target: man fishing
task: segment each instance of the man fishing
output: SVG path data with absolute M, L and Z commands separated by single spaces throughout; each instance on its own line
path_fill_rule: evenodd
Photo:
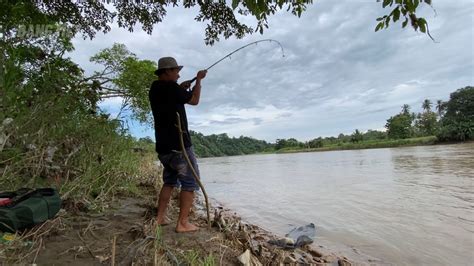
M 165 225 L 170 223 L 166 216 L 166 212 L 172 192 L 175 187 L 181 187 L 180 198 L 180 212 L 176 227 L 176 232 L 182 233 L 195 231 L 199 229 L 197 226 L 189 222 L 189 213 L 194 201 L 194 191 L 200 190 L 194 176 L 191 168 L 185 159 L 182 153 L 180 143 L 180 135 L 177 126 L 177 112 L 181 120 L 181 125 L 184 133 L 183 137 L 185 149 L 193 167 L 199 175 L 199 171 L 190 136 L 188 129 L 188 125 L 185 108 L 184 104 L 196 105 L 199 103 L 201 90 L 201 80 L 206 77 L 207 70 L 202 70 L 197 73 L 195 86 L 190 90 L 192 81 L 186 81 L 178 85 L 177 81 L 180 77 L 179 73 L 183 66 L 178 65 L 175 59 L 171 57 L 164 57 L 159 59 L 158 64 L 158 68 L 155 72 L 159 79 L 152 83 L 149 93 L 149 98 L 154 118 L 156 149 L 159 159 L 164 167 L 163 174 L 163 186 L 159 195 L 157 221 L 158 225 Z

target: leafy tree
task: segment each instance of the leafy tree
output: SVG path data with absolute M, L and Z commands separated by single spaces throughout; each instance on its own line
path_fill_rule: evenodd
M 139 141 L 140 142 L 148 144 L 153 144 L 154 142 L 151 138 L 147 136 L 147 137 L 140 138 Z
M 437 137 L 442 140 L 458 140 L 462 141 L 472 139 L 474 138 L 474 87 L 468 86 L 460 89 L 450 94 L 450 99 L 446 104 L 446 112 L 444 116 L 441 120 L 441 130 Z
M 303 144 L 305 143 L 300 142 L 294 138 L 290 138 L 288 139 L 277 139 L 276 142 L 275 149 L 280 150 L 278 149 L 287 148 L 297 148 L 306 146 Z
M 201 133 L 190 131 L 191 136 L 193 144 L 196 154 L 200 157 L 209 157 L 220 156 L 235 155 L 250 154 L 270 150 L 274 147 L 272 145 L 264 141 L 242 136 L 238 138 L 230 138 L 226 133 L 222 134 L 205 136 Z
M 359 142 L 363 140 L 363 134 L 361 134 L 361 133 L 357 128 L 354 133 L 351 136 L 351 142 L 355 142 L 353 143 Z
M 416 128 L 419 130 L 421 136 L 431 136 L 436 135 L 438 129 L 437 114 L 429 110 L 419 114 L 415 123 Z
M 115 43 L 111 48 L 107 48 L 100 51 L 90 59 L 90 61 L 104 66 L 103 71 L 97 71 L 91 76 L 84 79 L 83 82 L 94 89 L 97 93 L 100 99 L 104 99 L 114 97 L 119 97 L 123 98 L 122 109 L 129 107 L 131 108 L 134 118 L 142 122 L 152 122 L 151 110 L 149 105 L 148 94 L 148 90 L 152 81 L 156 79 L 152 72 L 157 68 L 155 61 L 145 60 L 139 60 L 136 55 L 130 52 L 124 44 Z
M 317 138 L 312 140 L 308 142 L 308 144 L 309 148 L 318 148 L 323 147 L 323 141 L 321 137 L 319 137 Z
M 397 139 L 401 139 L 408 138 L 412 136 L 412 121 L 411 117 L 401 114 L 399 114 L 389 118 L 386 125 L 387 130 L 387 134 L 389 138 Z
M 387 135 L 387 133 L 385 132 L 374 130 L 369 130 L 364 134 L 363 135 L 363 139 L 366 140 L 379 140 L 386 139 Z
M 290 147 L 299 147 L 304 146 L 303 144 L 294 138 L 291 138 L 287 139 L 287 146 Z
M 350 141 L 350 137 L 349 135 L 345 135 L 342 133 L 341 132 L 338 136 L 338 141 L 341 142 L 348 142 Z
M 6 0 L 0 2 L 0 22 L 7 37 L 11 37 L 16 34 L 18 25 L 40 24 L 49 23 L 67 25 L 68 31 L 72 34 L 81 33 L 85 37 L 93 38 L 97 32 L 108 33 L 111 29 L 110 25 L 115 19 L 121 28 L 125 28 L 132 32 L 134 26 L 140 23 L 144 31 L 151 35 L 153 27 L 163 21 L 169 8 L 174 8 L 180 5 L 185 8 L 198 7 L 199 11 L 195 21 L 207 23 L 205 31 L 205 43 L 211 45 L 222 36 L 227 39 L 232 36 L 239 38 L 254 32 L 263 33 L 264 28 L 268 28 L 268 18 L 280 10 L 286 10 L 299 17 L 313 1 L 309 0 L 295 1 L 253 1 L 241 0 L 226 1 L 222 0 L 216 1 L 187 1 L 167 0 L 143 1 L 112 1 L 115 11 L 106 8 L 106 3 L 110 4 L 110 1 L 23 1 Z M 431 0 L 383 0 L 382 8 L 395 7 L 389 14 L 379 18 L 376 30 L 388 27 L 391 20 L 396 23 L 401 17 L 406 19 L 402 24 L 404 28 L 408 23 L 416 30 L 429 34 L 425 18 L 418 18 L 416 14 L 419 4 L 426 4 L 431 6 Z M 239 21 L 238 15 L 251 16 L 258 21 L 255 29 Z
M 402 112 L 394 116 L 389 118 L 385 126 L 387 129 L 387 134 L 389 138 L 398 139 L 410 138 L 413 134 L 413 129 L 412 124 L 414 120 L 414 116 L 408 113 L 409 109 L 409 105 L 404 105 L 402 108 Z

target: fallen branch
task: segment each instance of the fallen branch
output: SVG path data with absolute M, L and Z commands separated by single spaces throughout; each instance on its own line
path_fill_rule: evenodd
M 91 256 L 91 257 L 95 259 L 96 257 L 85 240 L 81 237 L 80 232 L 77 232 L 77 234 L 79 238 L 83 243 Z
M 177 114 L 177 125 L 179 132 L 180 137 L 180 141 L 182 152 L 189 166 L 192 171 L 194 177 L 202 191 L 205 199 L 206 205 L 207 219 L 208 227 L 210 230 L 211 226 L 210 215 L 208 197 L 203 185 L 200 180 L 200 178 L 194 168 L 188 156 L 184 143 L 183 136 L 183 132 L 181 126 L 181 122 L 179 113 L 175 113 Z

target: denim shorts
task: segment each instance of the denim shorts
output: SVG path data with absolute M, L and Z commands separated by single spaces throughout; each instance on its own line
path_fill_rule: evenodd
M 196 191 L 200 189 L 196 181 L 191 169 L 188 164 L 184 156 L 181 151 L 176 151 L 171 153 L 163 154 L 159 154 L 158 157 L 160 161 L 164 167 L 163 172 L 163 180 L 164 186 L 177 187 L 181 187 L 181 190 L 188 191 Z M 200 175 L 198 167 L 196 158 L 192 147 L 188 147 L 186 150 L 188 156 L 195 170 L 200 178 Z

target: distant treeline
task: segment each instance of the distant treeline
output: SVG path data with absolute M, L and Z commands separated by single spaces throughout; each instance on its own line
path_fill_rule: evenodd
M 451 93 L 449 101 L 445 102 L 441 100 L 437 100 L 436 105 L 433 112 L 433 102 L 428 99 L 424 100 L 421 105 L 424 111 L 418 113 L 410 112 L 410 106 L 406 104 L 401 107 L 401 112 L 389 118 L 385 126 L 386 131 L 369 130 L 363 133 L 357 129 L 351 134 L 346 135 L 341 133 L 336 137 L 316 138 L 306 142 L 301 142 L 293 138 L 287 139 L 277 139 L 275 147 L 276 150 L 289 150 L 312 149 L 335 146 L 345 147 L 347 143 L 362 143 L 366 142 L 372 144 L 377 141 L 392 144 L 394 140 L 432 136 L 436 136 L 439 142 L 450 141 L 464 141 L 474 139 L 474 87 L 468 86 Z
M 222 134 L 205 136 L 201 133 L 192 131 L 190 132 L 194 149 L 197 155 L 201 157 L 209 157 L 233 155 L 240 155 L 258 153 L 267 151 L 270 152 L 274 150 L 273 145 L 265 141 L 243 136 L 238 138 L 232 137 L 231 139 L 226 133 Z
M 226 156 L 239 155 L 252 154 L 266 152 L 274 152 L 274 144 L 272 144 L 262 140 L 258 140 L 250 137 L 246 137 L 242 136 L 238 138 L 233 137 L 231 138 L 226 134 L 214 134 L 206 136 L 201 133 L 193 131 L 190 131 L 193 147 L 195 152 L 198 157 L 213 157 Z M 153 140 L 150 137 L 140 138 L 139 142 L 153 144 Z

